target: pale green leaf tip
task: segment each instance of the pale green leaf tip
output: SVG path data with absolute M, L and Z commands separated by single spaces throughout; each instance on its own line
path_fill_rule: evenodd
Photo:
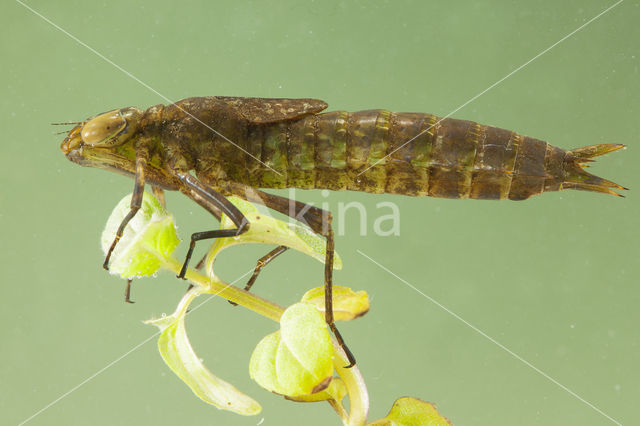
M 261 410 L 260 404 L 237 389 L 232 385 L 211 373 L 197 356 L 190 345 L 184 326 L 184 316 L 175 314 L 144 322 L 156 326 L 162 331 L 158 340 L 158 348 L 163 359 L 169 368 L 191 389 L 193 393 L 205 402 L 223 410 L 231 411 L 237 414 L 248 416 L 258 414 Z
M 142 322 L 145 324 L 157 326 L 161 333 L 162 332 L 176 321 L 176 318 L 173 316 L 168 316 L 164 315 L 159 318 L 153 318 Z
M 366 314 L 370 308 L 369 298 L 367 293 L 363 290 L 355 292 L 349 287 L 334 285 L 332 294 L 333 296 L 333 305 L 334 319 L 338 321 L 344 321 L 356 319 Z M 325 291 L 324 286 L 311 289 L 304 294 L 301 301 L 312 304 L 321 312 L 325 312 L 325 304 L 324 297 Z
M 368 424 L 370 426 L 394 425 L 403 426 L 420 426 L 424 425 L 433 426 L 451 426 L 450 421 L 438 412 L 434 404 L 412 397 L 403 397 L 396 400 L 388 415 L 383 418 Z

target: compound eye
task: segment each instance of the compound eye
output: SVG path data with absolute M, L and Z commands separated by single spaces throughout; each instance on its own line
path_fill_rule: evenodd
M 85 124 L 82 129 L 81 136 L 84 143 L 94 146 L 97 145 L 110 145 L 110 139 L 119 134 L 127 125 L 126 121 L 120 113 L 120 110 L 114 110 L 102 114 L 92 119 Z

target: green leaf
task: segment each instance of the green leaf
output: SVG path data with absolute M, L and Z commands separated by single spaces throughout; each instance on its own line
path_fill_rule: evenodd
M 177 236 L 173 217 L 167 213 L 154 196 L 145 191 L 140 209 L 125 227 L 123 235 L 112 254 L 110 264 L 110 273 L 119 275 L 125 279 L 153 275 L 166 261 L 171 255 L 180 241 Z M 129 211 L 131 195 L 127 195 L 117 204 L 107 222 L 101 238 L 101 245 L 105 255 L 114 240 L 118 227 Z
M 282 245 L 292 248 L 308 255 L 324 263 L 326 251 L 326 242 L 325 238 L 315 233 L 309 228 L 297 223 L 288 223 L 271 217 L 266 213 L 262 213 L 252 204 L 237 197 L 232 196 L 228 198 L 246 217 L 250 224 L 249 230 L 240 236 L 221 240 L 217 249 L 223 249 L 234 245 L 246 243 L 256 243 Z M 220 229 L 233 229 L 237 226 L 226 216 L 222 215 Z M 342 262 L 336 252 L 334 258 L 334 269 L 342 269 Z
M 264 388 L 276 393 L 293 397 L 312 394 L 324 390 L 330 384 L 333 372 L 333 349 L 330 336 L 323 317 L 313 305 L 302 303 L 297 303 L 286 309 L 281 318 L 281 329 L 265 337 L 259 342 L 252 355 L 250 362 L 250 374 L 253 379 Z
M 385 418 L 367 424 L 370 426 L 452 426 L 448 419 L 440 415 L 434 405 L 430 403 L 417 398 L 407 397 L 397 399 L 389 413 Z
M 367 313 L 370 308 L 368 294 L 364 291 L 355 292 L 351 289 L 347 287 L 334 285 L 332 293 L 333 299 L 333 305 L 334 319 L 346 321 L 357 318 Z M 300 302 L 305 302 L 313 304 L 321 312 L 325 312 L 324 291 L 324 286 L 308 290 L 302 298 Z
M 184 325 L 184 315 L 189 304 L 200 292 L 195 288 L 186 294 L 176 312 L 172 315 L 145 322 L 156 326 L 162 331 L 157 344 L 164 361 L 177 376 L 190 387 L 193 392 L 204 401 L 215 406 L 220 409 L 227 410 L 243 415 L 257 415 L 261 410 L 260 405 L 251 398 L 238 390 L 234 386 L 212 374 L 199 359 L 193 350 L 188 339 Z

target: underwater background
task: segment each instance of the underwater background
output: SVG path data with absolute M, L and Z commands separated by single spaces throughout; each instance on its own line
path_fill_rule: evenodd
M 550 192 L 523 202 L 455 200 L 341 192 L 295 191 L 296 199 L 337 210 L 353 201 L 365 206 L 366 220 L 352 207 L 336 225 L 336 248 L 345 266 L 335 274 L 334 283 L 368 291 L 372 310 L 364 317 L 338 326 L 357 358 L 371 397 L 370 421 L 385 416 L 398 396 L 415 396 L 434 403 L 455 425 L 595 425 L 640 423 L 637 401 L 640 396 L 640 258 L 640 73 L 640 1 L 625 0 L 505 79 L 500 80 L 614 4 L 604 0 L 445 2 L 426 1 L 280 2 L 197 1 L 99 2 L 35 0 L 0 4 L 0 129 L 0 238 L 0 323 L 0 424 L 58 425 L 205 424 L 256 425 L 340 424 L 327 403 L 298 404 L 265 391 L 248 377 L 248 359 L 257 342 L 278 325 L 216 297 L 187 318 L 187 329 L 196 352 L 213 372 L 259 401 L 264 410 L 256 417 L 242 417 L 204 404 L 162 363 L 153 338 L 140 345 L 157 331 L 141 321 L 173 311 L 187 285 L 168 272 L 132 283 L 134 306 L 123 303 L 124 282 L 103 270 L 99 238 L 113 206 L 134 187 L 131 178 L 71 164 L 59 149 L 65 127 L 52 122 L 79 121 L 106 110 L 132 105 L 142 108 L 194 96 L 311 97 L 326 100 L 331 110 L 381 109 L 449 115 L 509 129 L 567 149 L 599 143 L 623 143 L 628 149 L 599 158 L 589 170 L 630 188 L 621 198 L 579 191 Z M 323 265 L 299 253 L 286 253 L 263 272 L 254 292 L 283 305 L 294 303 L 309 289 L 323 283 Z M 182 194 L 167 193 L 168 209 L 176 218 L 183 241 L 194 232 L 217 228 L 217 222 Z M 244 246 L 224 252 L 216 265 L 217 275 L 230 282 L 246 272 L 272 247 Z M 382 203 L 393 202 L 400 211 L 399 235 L 384 236 L 374 233 L 375 220 L 390 212 Z M 184 241 L 175 255 L 182 260 L 187 248 Z

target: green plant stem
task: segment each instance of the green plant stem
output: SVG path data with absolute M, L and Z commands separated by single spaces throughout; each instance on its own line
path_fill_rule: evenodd
M 187 269 L 186 278 L 202 288 L 202 293 L 215 294 L 249 309 L 278 323 L 284 311 L 284 308 L 270 301 L 226 283 L 216 277 L 211 278 L 192 269 Z M 343 351 L 334 339 L 332 339 L 335 356 L 333 361 L 335 369 L 346 385 L 350 406 L 348 417 L 344 423 L 349 426 L 359 426 L 365 424 L 368 413 L 369 399 L 364 380 L 357 366 L 348 369 L 343 367 L 349 363 Z M 178 274 L 182 266 L 175 258 L 169 258 L 164 266 L 174 273 Z
M 328 399 L 327 401 L 341 419 L 344 425 L 347 425 L 349 415 L 340 401 L 337 401 L 333 399 Z
M 247 308 L 261 315 L 278 322 L 284 310 L 284 308 L 268 300 L 224 282 L 215 277 L 211 278 L 192 269 L 187 269 L 186 278 L 190 281 L 203 288 L 202 293 L 213 294 L 218 295 L 224 298 Z M 183 265 L 175 259 L 171 257 L 164 266 L 171 271 L 177 274 Z
M 369 404 L 369 399 L 368 394 L 364 380 L 356 364 L 350 368 L 345 368 L 349 363 L 347 356 L 334 339 L 332 339 L 335 356 L 333 362 L 335 369 L 344 382 L 348 392 L 350 409 L 348 418 L 344 425 L 353 426 L 357 426 L 364 425 L 367 419 Z

